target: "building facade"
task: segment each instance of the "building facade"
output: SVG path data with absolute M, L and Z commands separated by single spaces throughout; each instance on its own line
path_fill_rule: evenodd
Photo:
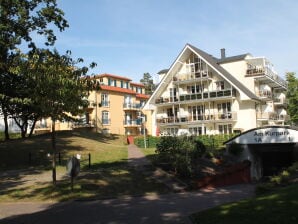
M 152 126 L 151 133 L 154 135 L 178 135 L 183 133 L 195 135 L 212 134 L 222 134 L 239 133 L 254 128 L 269 125 L 284 125 L 288 118 L 286 109 L 287 102 L 285 92 L 287 89 L 287 83 L 274 72 L 273 66 L 266 58 L 260 57 L 254 57 L 250 54 L 246 54 L 230 57 L 226 57 L 224 48 L 221 51 L 221 58 L 216 58 L 201 50 L 187 43 L 169 69 L 162 70 L 159 74 L 160 78 L 160 82 L 157 88 L 143 108 L 152 114 Z
M 86 117 L 86 123 L 87 123 L 96 128 L 97 132 L 123 135 L 138 135 L 142 134 L 145 128 L 142 109 L 149 97 L 150 96 L 145 95 L 145 87 L 143 84 L 131 82 L 131 79 L 110 74 L 103 74 L 92 77 L 100 83 L 100 90 L 91 92 L 88 99 L 89 105 Z

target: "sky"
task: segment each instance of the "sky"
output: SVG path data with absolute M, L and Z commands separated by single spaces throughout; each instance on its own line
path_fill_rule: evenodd
M 177 0 L 87 0 L 83 1 L 73 0 L 57 0 L 59 8 L 63 10 L 70 27 L 61 33 L 57 32 L 57 40 L 55 47 L 62 53 L 70 49 L 74 58 L 84 58 L 84 66 L 96 61 L 97 67 L 89 72 L 89 75 L 107 73 L 127 77 L 138 83 L 145 73 L 150 73 L 153 79 L 161 69 L 169 68 L 186 44 L 189 43 L 206 52 L 220 58 L 220 48 L 226 48 L 226 56 L 232 56 L 247 53 L 257 56 L 265 56 L 272 64 L 281 77 L 284 77 L 286 72 L 298 72 L 298 0 L 292 0 Z

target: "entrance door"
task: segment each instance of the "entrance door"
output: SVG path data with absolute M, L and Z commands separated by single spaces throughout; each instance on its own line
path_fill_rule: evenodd
M 282 150 L 279 147 L 279 150 L 278 150 L 264 151 L 261 154 L 262 163 L 263 171 L 263 176 L 269 176 L 276 175 L 282 170 L 292 165 L 293 161 L 293 151 L 291 150 L 286 149 Z

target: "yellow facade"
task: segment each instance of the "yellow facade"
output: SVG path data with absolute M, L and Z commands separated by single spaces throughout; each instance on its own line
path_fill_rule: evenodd
M 143 133 L 144 127 L 146 130 L 146 122 L 142 118 L 143 116 L 142 109 L 149 97 L 150 96 L 145 95 L 145 85 L 131 82 L 131 80 L 125 77 L 117 76 L 109 74 L 103 74 L 92 77 L 100 83 L 100 90 L 91 92 L 88 99 L 89 103 L 88 111 L 86 117 L 86 122 L 96 129 L 97 132 L 107 134 L 132 135 L 139 135 Z M 146 134 L 150 134 L 147 130 Z

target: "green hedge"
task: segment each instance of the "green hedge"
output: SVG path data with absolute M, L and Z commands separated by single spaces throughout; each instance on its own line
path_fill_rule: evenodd
M 148 136 L 146 136 L 146 147 L 149 148 L 155 148 L 157 143 L 160 141 L 160 137 Z M 144 145 L 144 136 L 138 136 L 140 137 L 135 137 L 134 140 L 134 144 L 140 148 L 145 148 Z
M 229 135 L 207 135 L 193 136 L 190 138 L 195 138 L 193 139 L 198 140 L 203 143 L 205 147 L 209 150 L 217 150 L 221 149 L 226 146 L 223 143 L 231 138 L 235 136 L 235 134 L 231 134 Z M 160 142 L 161 137 L 146 136 L 146 143 L 148 148 L 156 147 L 156 144 Z M 141 148 L 144 148 L 144 136 L 134 137 L 134 144 Z

